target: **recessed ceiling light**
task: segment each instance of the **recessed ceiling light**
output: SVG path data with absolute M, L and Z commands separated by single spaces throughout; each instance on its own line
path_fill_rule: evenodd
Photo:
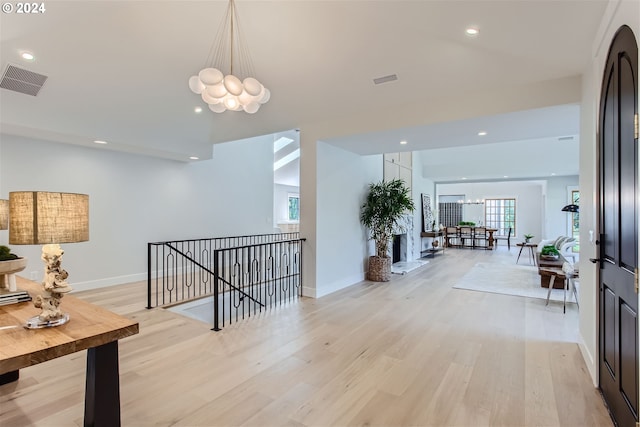
M 197 113 L 201 113 L 202 111 L 202 107 L 198 106 L 194 108 L 194 112 Z
M 557 174 L 555 173 L 551 173 L 551 176 L 555 176 Z
M 506 175 L 504 176 L 503 177 L 503 178 L 507 178 L 510 177 Z
M 107 144 L 107 142 L 102 140 L 94 140 L 93 142 L 97 144 L 103 144 L 101 145 Z
M 468 179 L 465 177 L 460 178 L 463 180 L 464 180 Z
M 25 52 L 27 51 L 23 52 L 22 51 L 21 56 L 22 58 L 29 61 L 33 61 L 35 59 L 34 55 L 30 52 Z
M 192 160 L 199 160 L 199 157 L 195 156 L 190 156 L 189 159 Z
M 478 136 L 486 136 L 487 134 L 487 132 L 485 131 L 480 131 L 479 133 L 478 131 Z
M 405 140 L 403 140 L 401 141 L 400 142 L 401 145 L 406 145 L 407 143 L 407 141 Z
M 470 27 L 465 29 L 465 34 L 468 36 L 473 37 L 478 35 L 479 34 L 479 30 L 477 28 L 473 27 Z

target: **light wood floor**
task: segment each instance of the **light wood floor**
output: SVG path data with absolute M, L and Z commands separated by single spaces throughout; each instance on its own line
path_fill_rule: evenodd
M 452 285 L 476 263 L 515 256 L 502 248 L 498 251 L 450 250 L 419 269 L 384 284 L 362 283 L 320 299 L 307 299 L 228 327 L 217 333 L 209 330 L 210 326 L 163 309 L 145 310 L 145 284 L 132 284 L 79 293 L 75 295 L 140 321 L 140 334 L 120 342 L 122 422 L 124 426 L 335 426 L 340 425 L 437 426 L 612 426 L 598 391 L 593 387 L 577 345 L 577 311 L 573 304 L 563 317 L 561 304 L 545 307 L 541 300 L 452 289 Z M 82 352 L 22 370 L 20 381 L 0 387 L 0 426 L 82 426 L 86 353 Z

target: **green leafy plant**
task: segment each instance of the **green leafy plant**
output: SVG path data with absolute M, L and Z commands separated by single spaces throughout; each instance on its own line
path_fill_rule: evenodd
M 360 219 L 361 223 L 369 229 L 369 238 L 375 240 L 376 252 L 376 256 L 384 258 L 388 257 L 388 251 L 389 243 L 395 230 L 400 227 L 399 221 L 406 212 L 411 212 L 416 208 L 408 190 L 403 180 L 395 179 L 390 181 L 382 181 L 378 183 L 371 183 L 364 203 L 361 208 Z
M 9 247 L 8 246 L 0 245 L 0 261 L 13 260 L 19 258 L 18 256 L 12 253 L 11 252 Z
M 533 238 L 535 236 L 530 234 L 525 234 L 524 237 L 527 240 L 529 240 Z
M 475 222 L 469 221 L 461 221 L 457 224 L 460 226 L 468 226 L 475 227 Z
M 544 245 L 541 251 L 541 255 L 546 256 L 560 255 L 559 254 L 559 252 L 555 246 L 551 245 Z

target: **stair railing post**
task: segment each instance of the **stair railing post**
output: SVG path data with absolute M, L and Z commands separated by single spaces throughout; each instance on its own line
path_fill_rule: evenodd
M 212 330 L 216 331 L 220 331 L 219 322 L 219 253 L 217 249 L 214 252 L 214 282 L 213 280 L 214 286 L 214 326 Z
M 148 270 L 147 279 L 147 309 L 151 309 L 151 303 L 152 273 L 151 275 L 152 264 L 151 259 L 152 247 L 151 243 L 148 243 L 147 260 L 147 266 Z

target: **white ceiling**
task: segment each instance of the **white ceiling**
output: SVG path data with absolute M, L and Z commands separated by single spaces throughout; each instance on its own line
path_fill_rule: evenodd
M 307 123 L 327 123 L 383 109 L 396 109 L 444 98 L 579 75 L 589 60 L 591 44 L 607 0 L 419 1 L 237 1 L 237 8 L 257 77 L 272 91 L 272 98 L 255 116 L 231 111 L 220 115 L 208 111 L 202 101 L 188 89 L 187 79 L 202 68 L 227 5 L 225 1 L 47 1 L 44 15 L 0 14 L 0 65 L 3 71 L 9 63 L 49 76 L 39 96 L 33 97 L 0 89 L 0 132 L 88 146 L 96 139 L 110 141 L 106 148 L 183 160 L 193 155 L 209 159 L 212 144 L 303 127 Z M 527 164 L 515 155 L 504 156 L 507 141 L 532 141 L 552 158 L 558 136 L 577 135 L 577 106 L 561 106 L 555 109 L 408 129 L 411 143 L 432 149 L 481 143 L 490 144 L 475 155 L 490 151 L 497 164 L 511 164 L 513 176 Z M 357 152 L 396 151 L 400 130 L 371 135 L 336 139 L 331 142 Z M 436 170 L 446 168 L 434 159 L 449 157 L 443 150 L 421 157 Z M 396 72 L 400 80 L 374 87 L 371 79 Z M 476 39 L 465 36 L 463 30 L 473 24 L 482 31 Z M 26 62 L 18 56 L 24 49 L 37 55 L 34 62 Z M 474 139 L 480 126 L 490 132 L 482 141 Z M 456 179 L 442 170 L 437 179 Z M 193 112 L 197 104 L 206 108 L 200 115 Z M 465 150 L 454 158 L 465 157 Z
M 457 181 L 463 178 L 473 180 L 543 177 L 554 175 L 577 175 L 579 171 L 579 118 L 580 110 L 578 105 L 562 105 L 558 106 L 421 126 L 328 139 L 327 142 L 362 155 L 376 154 L 387 151 L 420 151 L 425 176 L 437 182 Z M 477 134 L 482 131 L 487 133 L 482 136 Z M 401 145 L 399 141 L 406 141 L 406 145 Z

